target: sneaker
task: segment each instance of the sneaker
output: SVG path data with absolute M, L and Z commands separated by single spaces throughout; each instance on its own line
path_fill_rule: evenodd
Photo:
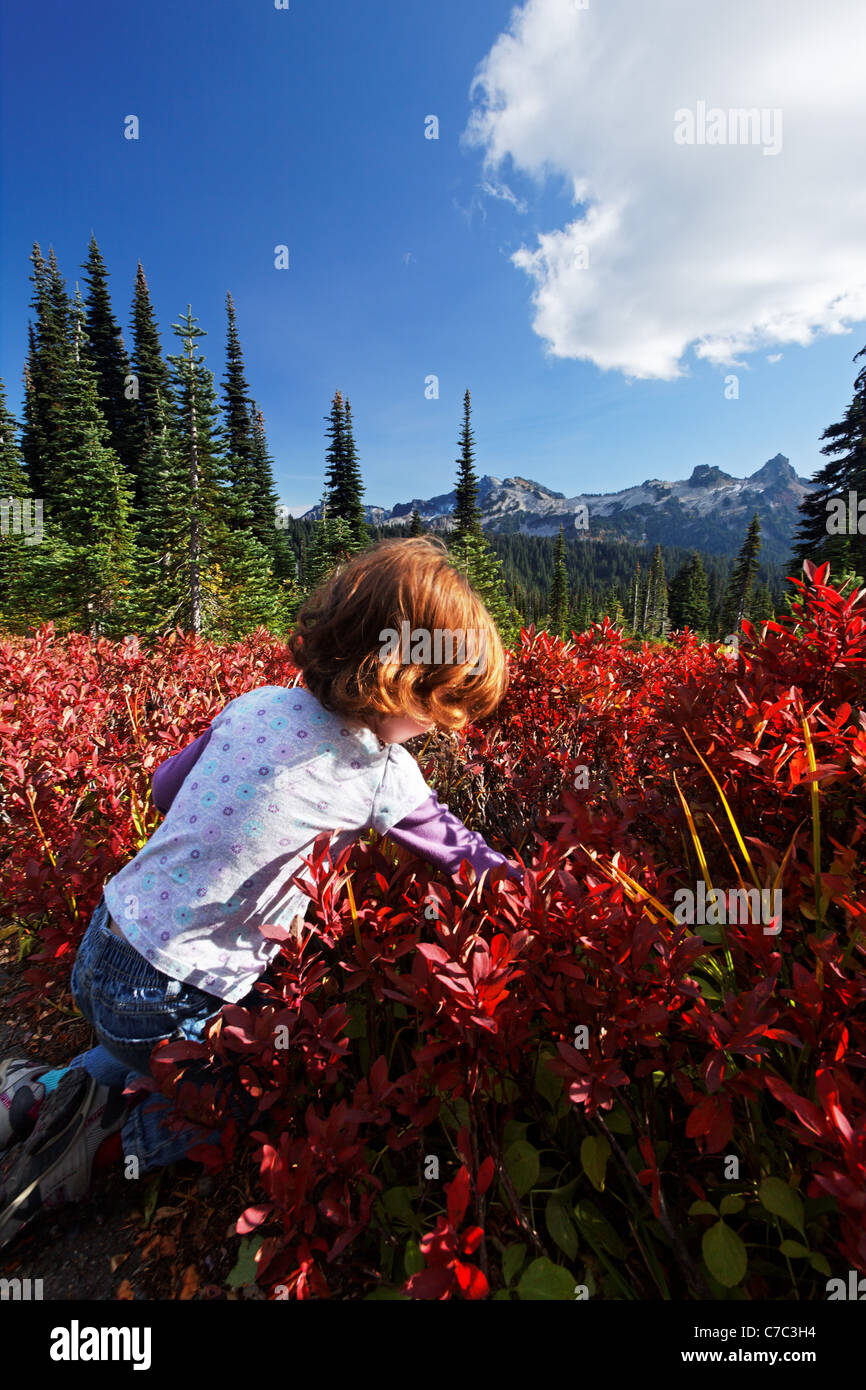
M 82 1068 L 75 1068 L 64 1074 L 42 1104 L 34 1130 L 20 1147 L 5 1175 L 0 1196 L 0 1249 L 10 1242 L 40 1211 L 51 1210 L 78 1199 L 89 1191 L 96 1153 L 106 1138 L 121 1128 L 130 1108 L 121 1088 L 101 1085 Z
M 26 1058 L 9 1058 L 0 1062 L 0 1151 L 26 1138 L 33 1130 L 41 1104 L 45 1095 L 45 1089 L 37 1079 L 52 1068 Z

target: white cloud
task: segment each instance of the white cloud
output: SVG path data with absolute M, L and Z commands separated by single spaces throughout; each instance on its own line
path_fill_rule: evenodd
M 766 359 L 769 364 L 774 364 L 782 359 L 783 354 L 779 353 L 772 354 L 768 354 Z
M 493 189 L 508 160 L 515 176 L 564 179 L 576 205 L 575 215 L 511 257 L 533 282 L 534 328 L 553 356 L 588 360 L 632 377 L 670 379 L 684 374 L 687 349 L 717 366 L 734 364 L 739 355 L 791 343 L 806 345 L 819 333 L 842 333 L 866 317 L 866 188 L 864 182 L 866 7 L 861 0 L 835 0 L 831 7 L 805 0 L 730 0 L 724 7 L 701 0 L 592 0 L 581 10 L 570 0 L 526 0 L 482 62 L 472 86 L 473 110 L 464 139 L 483 151 L 484 173 Z M 701 102 L 727 113 L 744 109 L 781 113 L 772 152 L 758 143 L 677 144 L 675 112 L 699 112 Z
M 528 206 L 526 200 L 520 198 L 505 184 L 500 184 L 489 181 L 484 181 L 481 186 L 483 192 L 495 198 L 508 202 L 513 205 L 518 212 L 523 213 L 527 212 Z

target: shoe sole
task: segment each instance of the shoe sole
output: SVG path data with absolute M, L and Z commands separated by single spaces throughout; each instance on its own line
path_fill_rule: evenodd
M 36 1128 L 22 1144 L 20 1153 L 9 1173 L 7 1183 L 14 1190 L 20 1181 L 25 1184 L 0 1212 L 0 1249 L 8 1244 L 39 1211 L 50 1210 L 65 1203 L 64 1189 L 62 1185 L 47 1199 L 42 1198 L 38 1190 L 80 1136 L 84 1126 L 94 1117 L 87 1114 L 99 1083 L 82 1068 L 75 1068 L 60 1079 L 57 1088 L 48 1094 L 41 1108 Z M 110 1097 L 102 1111 L 102 1116 L 114 1108 Z M 27 1181 L 27 1172 L 35 1164 L 39 1170 Z M 113 1118 L 105 1132 L 105 1138 L 112 1132 Z M 124 1104 L 114 1118 L 127 1112 Z
M 50 1070 L 50 1066 L 42 1065 L 24 1057 L 9 1057 L 0 1063 L 0 1093 L 6 1088 L 10 1073 L 13 1068 L 28 1067 L 36 1073 L 30 1076 L 28 1084 L 38 1081 L 41 1075 Z M 12 1132 L 6 1142 L 0 1141 L 0 1153 L 4 1152 L 18 1143 L 23 1141 L 29 1135 L 22 1135 Z

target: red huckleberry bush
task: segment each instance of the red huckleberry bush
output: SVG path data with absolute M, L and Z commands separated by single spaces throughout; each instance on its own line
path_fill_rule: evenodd
M 528 630 L 510 656 L 511 688 L 494 718 L 459 735 L 418 741 L 419 764 L 445 804 L 526 866 L 521 884 L 498 873 L 477 882 L 468 863 L 453 880 L 372 835 L 333 860 L 321 836 L 300 876 L 314 903 L 301 945 L 288 938 L 258 987 L 261 1008 L 225 1007 L 202 1044 L 163 1045 L 153 1054 L 151 1086 L 174 1098 L 180 1114 L 223 1139 L 192 1151 L 204 1165 L 245 1164 L 259 1198 L 235 1218 L 271 1297 L 312 1299 L 350 1288 L 355 1298 L 825 1298 L 827 1279 L 866 1269 L 866 987 L 863 874 L 866 626 L 862 596 L 834 590 L 827 568 L 808 567 L 790 615 L 743 633 L 736 657 L 686 631 L 664 646 L 635 645 L 607 622 L 567 642 Z M 74 951 L 105 882 L 160 823 L 147 797 L 154 767 L 201 732 L 229 698 L 259 685 L 298 680 L 284 647 L 263 632 L 224 648 L 175 633 L 147 652 L 137 642 L 58 638 L 50 628 L 1 644 L 0 775 L 5 826 L 0 863 L 5 920 L 17 931 L 30 1000 L 65 992 Z M 249 1133 L 227 1118 L 231 1088 L 243 1089 L 257 1104 Z M 206 1085 L 190 1085 L 189 1064 L 205 1064 Z

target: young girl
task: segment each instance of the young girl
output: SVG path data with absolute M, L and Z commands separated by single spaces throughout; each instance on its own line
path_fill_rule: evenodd
M 492 712 L 508 685 L 504 653 L 491 618 L 469 582 L 450 565 L 442 542 L 417 538 L 382 542 L 342 565 L 305 603 L 289 645 L 307 688 L 267 686 L 232 699 L 199 738 L 158 768 L 153 780 L 152 800 L 166 817 L 138 854 L 108 882 L 77 952 L 70 986 L 77 1005 L 92 1025 L 99 1045 L 56 1070 L 20 1057 L 0 1062 L 0 1148 L 18 1144 L 0 1181 L 0 1247 L 12 1239 L 37 1213 L 83 1196 L 103 1167 L 135 1156 L 135 1176 L 180 1160 L 202 1137 L 194 1125 L 179 1131 L 167 1122 L 174 1106 L 159 1094 L 135 1105 L 123 1092 L 150 1071 L 150 1054 L 161 1040 L 200 1040 L 225 1002 L 256 1006 L 255 982 L 281 947 L 258 930 L 273 923 L 300 933 L 307 897 L 290 882 L 318 834 L 330 830 L 332 854 L 371 827 L 452 874 L 466 858 L 478 873 L 504 864 L 510 874 L 522 872 L 441 805 L 402 743 L 435 727 L 455 730 Z

